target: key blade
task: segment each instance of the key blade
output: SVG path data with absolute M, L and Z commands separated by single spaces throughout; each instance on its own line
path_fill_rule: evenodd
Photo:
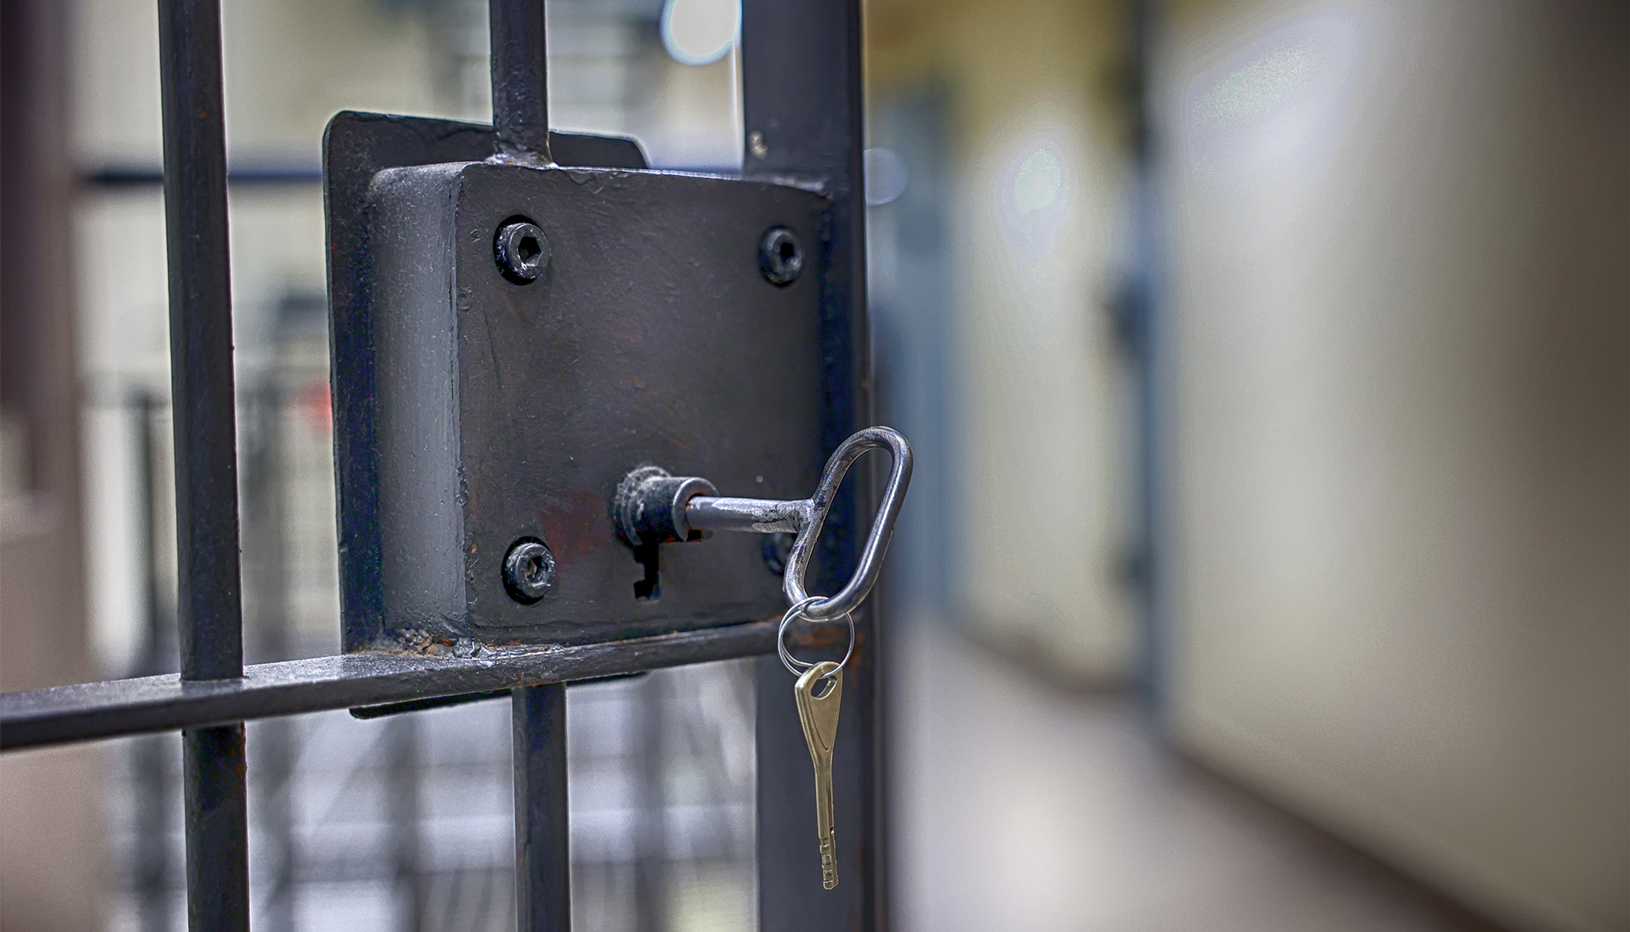
M 823 889 L 835 889 L 837 882 L 832 775 L 831 766 L 842 695 L 842 673 L 840 665 L 830 662 L 821 662 L 805 672 L 795 683 L 795 697 L 801 723 L 814 767 L 818 835 Z M 824 693 L 817 694 L 822 678 L 829 675 Z

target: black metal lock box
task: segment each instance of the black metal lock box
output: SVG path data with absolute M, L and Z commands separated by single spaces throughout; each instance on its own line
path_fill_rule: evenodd
M 756 496 L 797 498 L 815 486 L 821 465 L 821 244 L 830 202 L 818 193 L 790 185 L 624 167 L 545 167 L 486 159 L 436 159 L 461 125 L 341 114 L 329 131 L 329 207 L 334 355 L 347 649 L 385 644 L 423 648 L 470 638 L 485 643 L 564 643 L 648 634 L 771 617 L 785 608 L 780 586 L 755 536 L 733 534 L 638 555 L 619 535 L 610 510 L 619 480 L 637 466 L 654 465 Z M 524 541 L 542 542 L 553 561 L 553 579 L 535 600 L 506 587 L 505 554 Z M 780 272 L 795 258 L 803 273 L 771 275 L 761 246 L 774 230 Z M 382 135 L 421 151 L 390 153 Z

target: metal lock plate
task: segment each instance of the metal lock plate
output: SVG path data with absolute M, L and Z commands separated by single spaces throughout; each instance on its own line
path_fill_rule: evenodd
M 780 581 L 763 560 L 760 538 L 735 534 L 659 548 L 655 599 L 635 596 L 650 572 L 618 535 L 610 508 L 620 478 L 648 463 L 749 494 L 790 498 L 807 494 L 821 470 L 820 248 L 828 202 L 821 195 L 785 184 L 608 168 L 540 168 L 482 160 L 385 167 L 371 174 L 361 210 L 364 270 L 353 270 L 353 307 L 335 303 L 336 392 L 360 400 L 359 373 L 343 371 L 346 319 L 368 322 L 369 338 L 346 344 L 372 378 L 372 402 L 350 413 L 372 429 L 373 489 L 357 480 L 368 439 L 355 422 L 340 440 L 342 524 L 366 538 L 369 523 L 345 511 L 374 509 L 377 558 L 373 580 L 354 554 L 347 570 L 347 647 L 386 640 L 411 646 L 469 637 L 490 643 L 600 640 L 771 617 L 784 609 Z M 513 543 L 541 539 L 554 555 L 556 579 L 542 599 L 528 604 L 506 592 L 502 563 Z M 531 281 L 499 262 L 499 230 L 523 218 L 541 230 L 542 259 Z M 805 272 L 786 284 L 774 284 L 761 268 L 760 243 L 775 226 L 790 229 L 804 249 Z M 331 247 L 338 216 L 330 182 Z

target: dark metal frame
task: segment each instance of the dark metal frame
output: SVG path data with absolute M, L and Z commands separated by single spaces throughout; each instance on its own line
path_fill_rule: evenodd
M 452 697 L 513 696 L 518 898 L 522 930 L 569 928 L 564 684 L 694 662 L 774 653 L 774 621 L 561 647 L 479 650 L 473 657 L 361 650 L 339 656 L 247 666 L 243 663 L 237 476 L 219 0 L 159 0 L 179 560 L 178 632 L 181 673 L 0 694 L 0 749 L 9 750 L 176 729 L 183 731 L 189 925 L 196 930 L 247 929 L 249 920 L 244 721 L 322 710 L 373 706 L 400 712 Z M 833 200 L 821 291 L 824 452 L 870 421 L 870 347 L 865 295 L 862 158 L 861 16 L 859 0 L 797 3 L 745 0 L 742 31 L 747 147 L 744 176 L 812 184 Z M 885 925 L 878 620 L 864 608 L 845 681 L 850 704 L 840 731 L 834 770 L 840 887 L 823 892 L 814 828 L 813 781 L 787 675 L 772 656 L 759 659 L 758 814 L 761 927 L 768 929 L 872 929 Z M 491 0 L 495 129 L 500 151 L 513 158 L 547 161 L 551 152 L 546 110 L 543 0 Z M 828 592 L 854 566 L 874 490 L 865 474 L 838 495 L 822 536 L 824 571 L 813 587 Z

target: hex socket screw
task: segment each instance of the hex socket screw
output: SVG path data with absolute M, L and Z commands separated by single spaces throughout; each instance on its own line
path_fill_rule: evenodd
M 514 218 L 500 226 L 495 237 L 495 258 L 499 269 L 505 278 L 513 283 L 523 285 L 536 280 L 542 273 L 550 258 L 549 244 L 541 229 L 535 224 L 523 218 Z
M 514 543 L 506 554 L 503 564 L 503 577 L 506 590 L 515 601 L 524 604 L 532 604 L 542 599 L 556 580 L 556 565 L 554 557 L 546 545 L 534 538 L 522 538 Z
M 779 287 L 785 287 L 793 283 L 801 274 L 804 264 L 804 257 L 800 242 L 790 229 L 777 225 L 767 230 L 759 244 L 759 261 L 761 273 L 767 281 Z

